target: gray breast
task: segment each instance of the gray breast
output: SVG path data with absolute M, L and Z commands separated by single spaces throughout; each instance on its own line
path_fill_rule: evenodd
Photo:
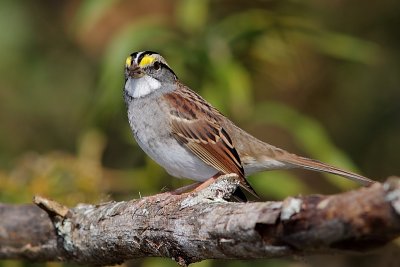
M 140 147 L 155 161 L 163 167 L 173 176 L 187 178 L 198 181 L 204 181 L 216 174 L 218 171 L 214 168 L 206 164 L 186 148 L 179 144 L 172 135 L 168 118 L 169 114 L 168 107 L 162 102 L 160 97 L 154 94 L 127 102 L 129 122 L 135 138 Z

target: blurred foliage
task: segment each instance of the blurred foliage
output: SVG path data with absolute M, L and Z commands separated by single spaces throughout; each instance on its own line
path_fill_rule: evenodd
M 146 157 L 133 140 L 127 121 L 122 96 L 124 59 L 133 51 L 148 50 L 158 51 L 164 56 L 183 82 L 198 92 L 240 126 L 263 140 L 296 153 L 315 158 L 380 179 L 392 174 L 399 174 L 400 124 L 400 58 L 399 41 L 400 5 L 390 0 L 360 3 L 356 1 L 228 1 L 170 0 L 137 1 L 119 0 L 97 1 L 19 1 L 5 0 L 0 2 L 0 143 L 0 202 L 29 203 L 35 194 L 45 195 L 66 204 L 135 198 L 178 187 L 189 182 L 169 177 L 162 168 Z M 288 195 L 336 192 L 358 186 L 338 177 L 303 171 L 273 171 L 255 175 L 249 180 L 264 199 L 281 199 Z M 316 257 L 308 262 L 284 260 L 244 261 L 205 261 L 192 266 L 318 266 L 326 263 L 325 258 Z M 133 266 L 176 266 L 170 259 L 142 259 L 123 264 Z M 352 262 L 360 263 L 357 257 L 338 257 L 330 266 L 352 266 Z M 3 261 L 0 266 L 33 266 L 29 262 Z M 365 267 L 381 262 L 381 258 L 375 255 L 361 262 Z M 48 263 L 42 265 L 57 266 L 70 264 Z

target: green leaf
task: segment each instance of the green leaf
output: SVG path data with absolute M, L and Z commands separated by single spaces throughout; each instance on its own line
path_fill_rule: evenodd
M 110 10 L 110 7 L 114 5 L 119 0 L 108 0 L 104 1 L 92 0 L 81 1 L 78 7 L 78 9 L 72 23 L 75 29 L 81 32 L 84 32 L 93 26 L 106 12 Z
M 281 103 L 270 101 L 272 102 L 265 102 L 257 106 L 254 117 L 259 121 L 265 123 L 273 124 L 283 128 L 292 135 L 297 144 L 311 157 L 347 170 L 357 170 L 354 164 L 346 154 L 334 145 L 330 139 L 328 134 L 321 125 L 317 121 L 298 112 L 292 108 Z M 328 174 L 323 174 L 328 178 L 330 182 L 343 189 L 356 186 L 356 184 L 346 179 L 340 179 L 336 176 Z
M 208 8 L 209 4 L 209 0 L 181 0 L 177 6 L 176 11 L 177 24 L 182 28 L 185 32 L 190 33 L 198 32 L 204 29 L 208 19 L 208 14 L 209 10 Z
M 250 180 L 251 185 L 258 190 L 256 190 L 259 194 L 268 198 L 278 199 L 282 199 L 288 196 L 293 195 L 305 194 L 310 193 L 309 188 L 297 177 L 293 175 L 287 171 L 266 171 L 268 172 L 263 172 L 252 175 L 249 180 Z

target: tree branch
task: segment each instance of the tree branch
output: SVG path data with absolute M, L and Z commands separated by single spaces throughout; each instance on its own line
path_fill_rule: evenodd
M 174 258 L 181 266 L 206 259 L 244 259 L 267 258 L 298 254 L 326 253 L 332 251 L 362 251 L 383 245 L 400 235 L 400 178 L 392 178 L 383 184 L 377 183 L 370 187 L 331 196 L 316 195 L 301 197 L 290 197 L 281 202 L 260 202 L 234 203 L 225 201 L 236 188 L 237 183 L 232 175 L 227 175 L 207 188 L 197 193 L 178 196 L 165 193 L 126 202 L 112 202 L 95 205 L 82 204 L 70 209 L 48 199 L 36 197 L 34 202 L 38 205 L 16 205 L 0 204 L 0 259 L 27 259 L 33 261 L 68 261 L 85 264 L 104 265 L 119 263 L 129 259 L 151 256 Z

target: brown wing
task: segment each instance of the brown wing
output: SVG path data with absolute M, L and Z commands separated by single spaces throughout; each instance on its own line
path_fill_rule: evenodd
M 174 118 L 171 125 L 176 139 L 187 147 L 207 164 L 212 166 L 224 174 L 231 173 L 235 173 L 240 176 L 244 176 L 243 168 L 241 164 L 240 159 L 234 147 L 227 138 L 229 138 L 223 129 L 214 124 L 204 120 L 197 120 L 187 121 Z
M 174 137 L 207 164 L 218 170 L 223 174 L 236 173 L 240 179 L 241 186 L 251 193 L 258 196 L 248 183 L 244 177 L 244 170 L 239 155 L 234 146 L 231 139 L 228 134 L 223 128 L 220 123 L 221 114 L 214 108 L 208 104 L 205 100 L 195 93 L 185 88 L 185 90 L 180 90 L 164 95 L 172 108 L 171 111 L 172 118 L 171 125 Z

